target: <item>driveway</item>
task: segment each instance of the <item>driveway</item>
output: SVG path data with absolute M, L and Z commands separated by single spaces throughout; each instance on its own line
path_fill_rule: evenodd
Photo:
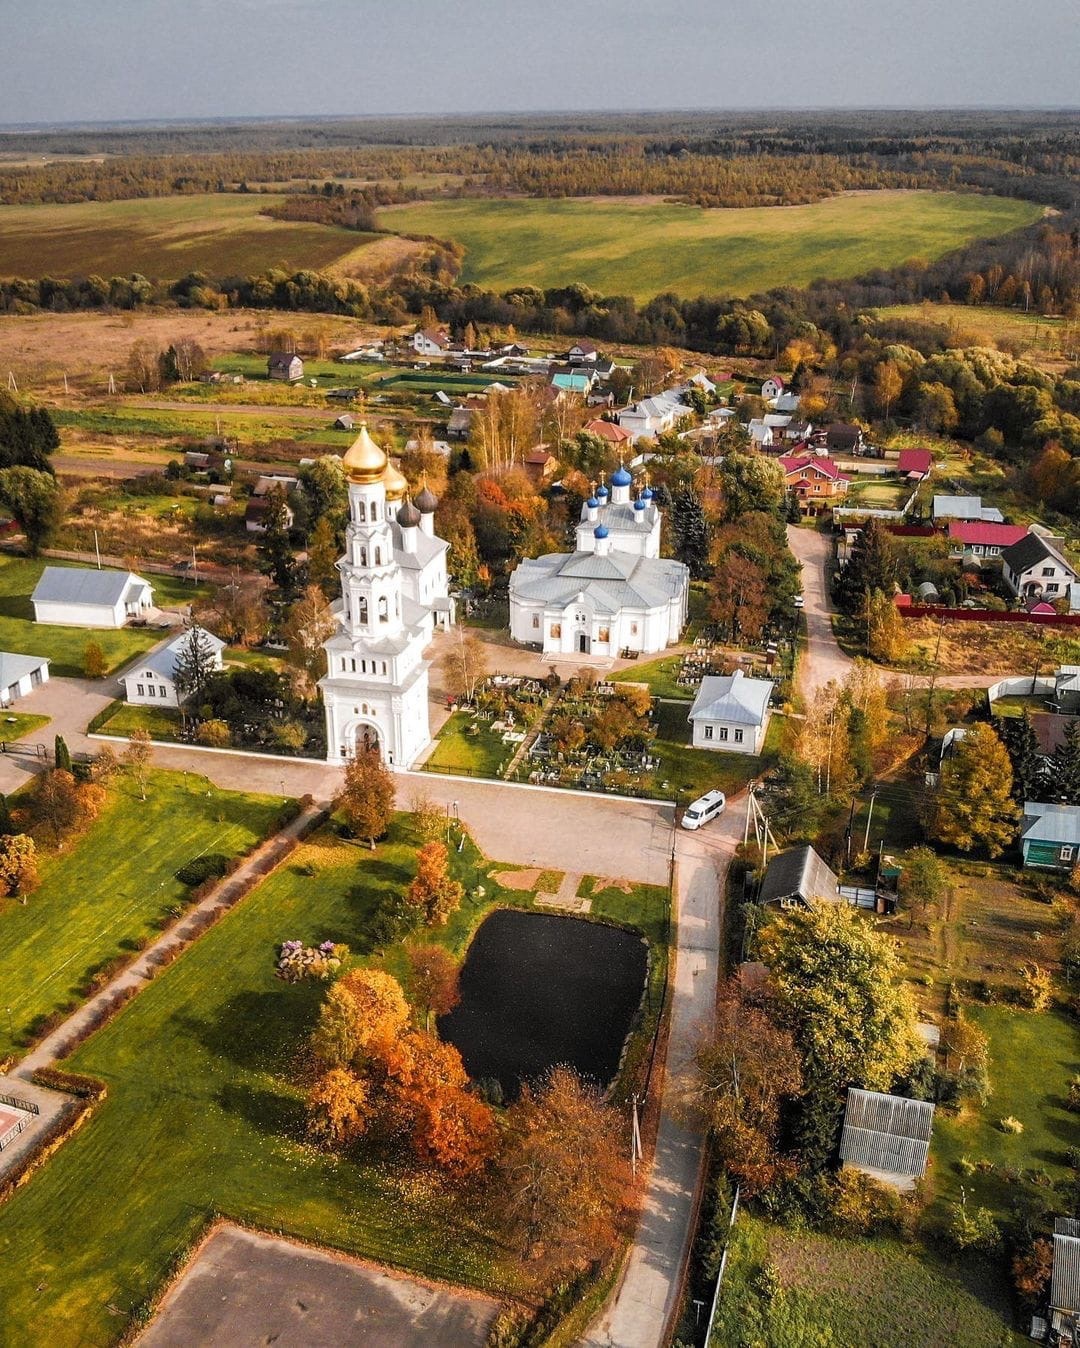
M 853 661 L 840 648 L 833 633 L 831 616 L 835 611 L 828 594 L 826 572 L 831 546 L 829 537 L 815 530 L 789 524 L 787 531 L 788 545 L 802 567 L 802 584 L 808 645 L 799 663 L 798 687 L 808 705 L 818 692 L 831 680 L 844 683 Z

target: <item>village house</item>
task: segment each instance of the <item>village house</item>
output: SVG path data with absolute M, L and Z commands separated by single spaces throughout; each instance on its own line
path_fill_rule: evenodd
M 245 528 L 248 533 L 261 534 L 266 532 L 274 500 L 271 494 L 257 495 L 253 494 L 248 500 L 245 510 Z M 288 503 L 283 500 L 284 526 L 287 531 L 293 527 L 294 513 Z
M 1080 860 L 1080 807 L 1045 802 L 1025 802 L 1019 840 L 1022 852 L 1024 868 L 1070 871 Z
M 542 487 L 555 473 L 559 465 L 559 460 L 550 450 L 547 445 L 541 444 L 536 446 L 524 456 L 523 465 L 534 487 Z
M 900 451 L 897 466 L 899 473 L 913 482 L 923 481 L 930 476 L 933 465 L 933 458 L 930 450 L 923 448 L 907 448 Z
M 616 423 L 602 419 L 595 419 L 586 423 L 583 428 L 584 432 L 596 436 L 616 448 L 627 446 L 632 442 L 632 437 L 629 431 Z
M 784 391 L 769 400 L 769 404 L 776 413 L 794 414 L 798 411 L 801 400 L 800 395 L 792 391 Z
M 267 362 L 267 373 L 270 380 L 285 382 L 294 382 L 303 378 L 304 366 L 302 359 L 294 352 L 274 352 L 269 355 Z
M 598 350 L 595 344 L 586 339 L 581 339 L 569 347 L 567 354 L 567 364 L 575 365 L 595 364 L 598 358 Z
M 673 430 L 682 418 L 690 415 L 692 410 L 686 403 L 680 390 L 673 389 L 664 391 L 621 410 L 617 414 L 618 424 L 630 433 L 632 439 L 653 438 Z
M 472 403 L 459 405 L 453 408 L 448 419 L 446 433 L 449 439 L 467 439 L 473 420 L 479 410 L 479 404 L 473 401 Z
M 773 858 L 767 866 L 758 894 L 759 904 L 779 903 L 782 907 L 796 906 L 811 907 L 814 903 L 838 901 L 839 879 L 811 845 L 803 845 L 789 850 Z
M 417 355 L 427 358 L 439 357 L 447 350 L 449 343 L 447 334 L 445 330 L 419 329 L 410 337 L 410 346 Z
M 772 448 L 774 442 L 774 430 L 769 426 L 764 418 L 752 418 L 747 425 L 747 432 L 753 444 L 762 449 Z
M 1004 549 L 1001 554 L 1003 580 L 1010 591 L 1021 599 L 1070 600 L 1070 588 L 1078 579 L 1078 573 L 1050 540 L 1028 532 L 1024 537 Z
M 778 461 L 784 475 L 786 489 L 794 494 L 798 500 L 800 508 L 805 514 L 817 514 L 846 495 L 850 485 L 850 479 L 842 473 L 832 459 L 822 456 L 782 456 Z
M 768 377 L 764 380 L 761 386 L 761 397 L 767 401 L 778 397 L 784 392 L 785 384 L 782 378 L 777 375 Z
M 557 368 L 551 374 L 549 382 L 552 387 L 566 393 L 579 395 L 584 398 L 591 392 L 594 380 L 591 372 L 587 370 L 577 370 Z
M 811 438 L 815 429 L 810 421 L 792 416 L 783 430 L 783 439 L 790 444 L 807 443 Z
M 193 630 L 188 630 L 167 644 L 145 656 L 138 667 L 124 676 L 125 700 L 135 705 L 179 707 L 184 699 L 176 687 L 176 675 L 180 660 L 194 638 Z M 208 657 L 207 663 L 210 669 L 217 671 L 223 667 L 223 653 L 227 642 L 200 628 L 199 638 Z
M 960 559 L 969 554 L 975 558 L 999 560 L 1004 550 L 1027 536 L 1028 532 L 1026 526 L 1001 524 L 992 522 L 950 519 L 948 523 L 949 555 L 954 560 Z
M 442 457 L 449 457 L 452 451 L 451 446 L 446 440 L 438 439 L 429 440 L 427 446 L 430 451 Z M 419 452 L 422 442 L 416 438 L 411 438 L 406 442 L 405 449 L 407 453 Z
M 853 454 L 857 455 L 862 453 L 864 446 L 862 429 L 857 424 L 841 423 L 834 423 L 826 428 L 824 435 L 825 446 L 830 453 Z
M 26 695 L 49 680 L 49 658 L 7 652 L 0 652 L 0 707 L 7 708 L 19 698 Z
M 31 596 L 36 621 L 41 623 L 96 628 L 120 628 L 132 621 L 145 620 L 153 608 L 152 586 L 143 578 L 130 572 L 46 566 Z
M 749 678 L 739 669 L 729 676 L 704 676 L 688 716 L 692 726 L 692 745 L 697 748 L 756 755 L 761 752 L 770 716 L 769 705 L 774 686 L 773 681 Z

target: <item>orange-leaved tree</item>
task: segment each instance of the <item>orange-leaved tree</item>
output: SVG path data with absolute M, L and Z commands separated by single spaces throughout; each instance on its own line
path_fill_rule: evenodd
M 448 1014 L 460 1002 L 459 968 L 451 955 L 441 946 L 430 944 L 411 946 L 407 953 L 409 968 L 409 985 L 413 1001 L 424 1012 L 425 1028 L 430 1029 L 431 1015 L 442 1016 Z
M 358 837 L 366 837 L 373 851 L 376 839 L 387 833 L 395 807 L 395 789 L 392 775 L 376 749 L 358 749 L 357 754 L 346 764 L 344 785 L 335 802 Z
M 463 887 L 449 875 L 449 860 L 446 845 L 440 841 L 430 841 L 419 850 L 417 873 L 405 896 L 408 904 L 421 911 L 427 925 L 442 925 L 460 905 L 463 895 Z

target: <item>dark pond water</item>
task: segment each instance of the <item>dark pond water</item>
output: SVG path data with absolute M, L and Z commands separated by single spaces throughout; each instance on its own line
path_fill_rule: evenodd
M 646 945 L 637 934 L 576 918 L 499 909 L 483 922 L 469 947 L 461 975 L 461 1003 L 438 1023 L 441 1036 L 460 1050 L 466 1070 L 474 1080 L 490 1076 L 499 1080 L 507 1099 L 516 1097 L 521 1081 L 541 1078 L 554 1065 L 566 1064 L 602 1086 L 614 1078 L 630 1024 L 642 996 L 647 965 Z

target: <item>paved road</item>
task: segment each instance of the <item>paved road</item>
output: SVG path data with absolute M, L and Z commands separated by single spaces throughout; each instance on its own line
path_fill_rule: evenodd
M 704 1138 L 678 1117 L 695 1048 L 713 1022 L 720 953 L 722 899 L 728 865 L 743 828 L 738 802 L 722 819 L 697 832 L 676 831 L 678 936 L 672 984 L 671 1020 L 657 1142 L 638 1225 L 617 1292 L 582 1341 L 586 1348 L 656 1348 L 664 1342 L 674 1314 L 694 1226 L 695 1197 L 704 1156 Z

